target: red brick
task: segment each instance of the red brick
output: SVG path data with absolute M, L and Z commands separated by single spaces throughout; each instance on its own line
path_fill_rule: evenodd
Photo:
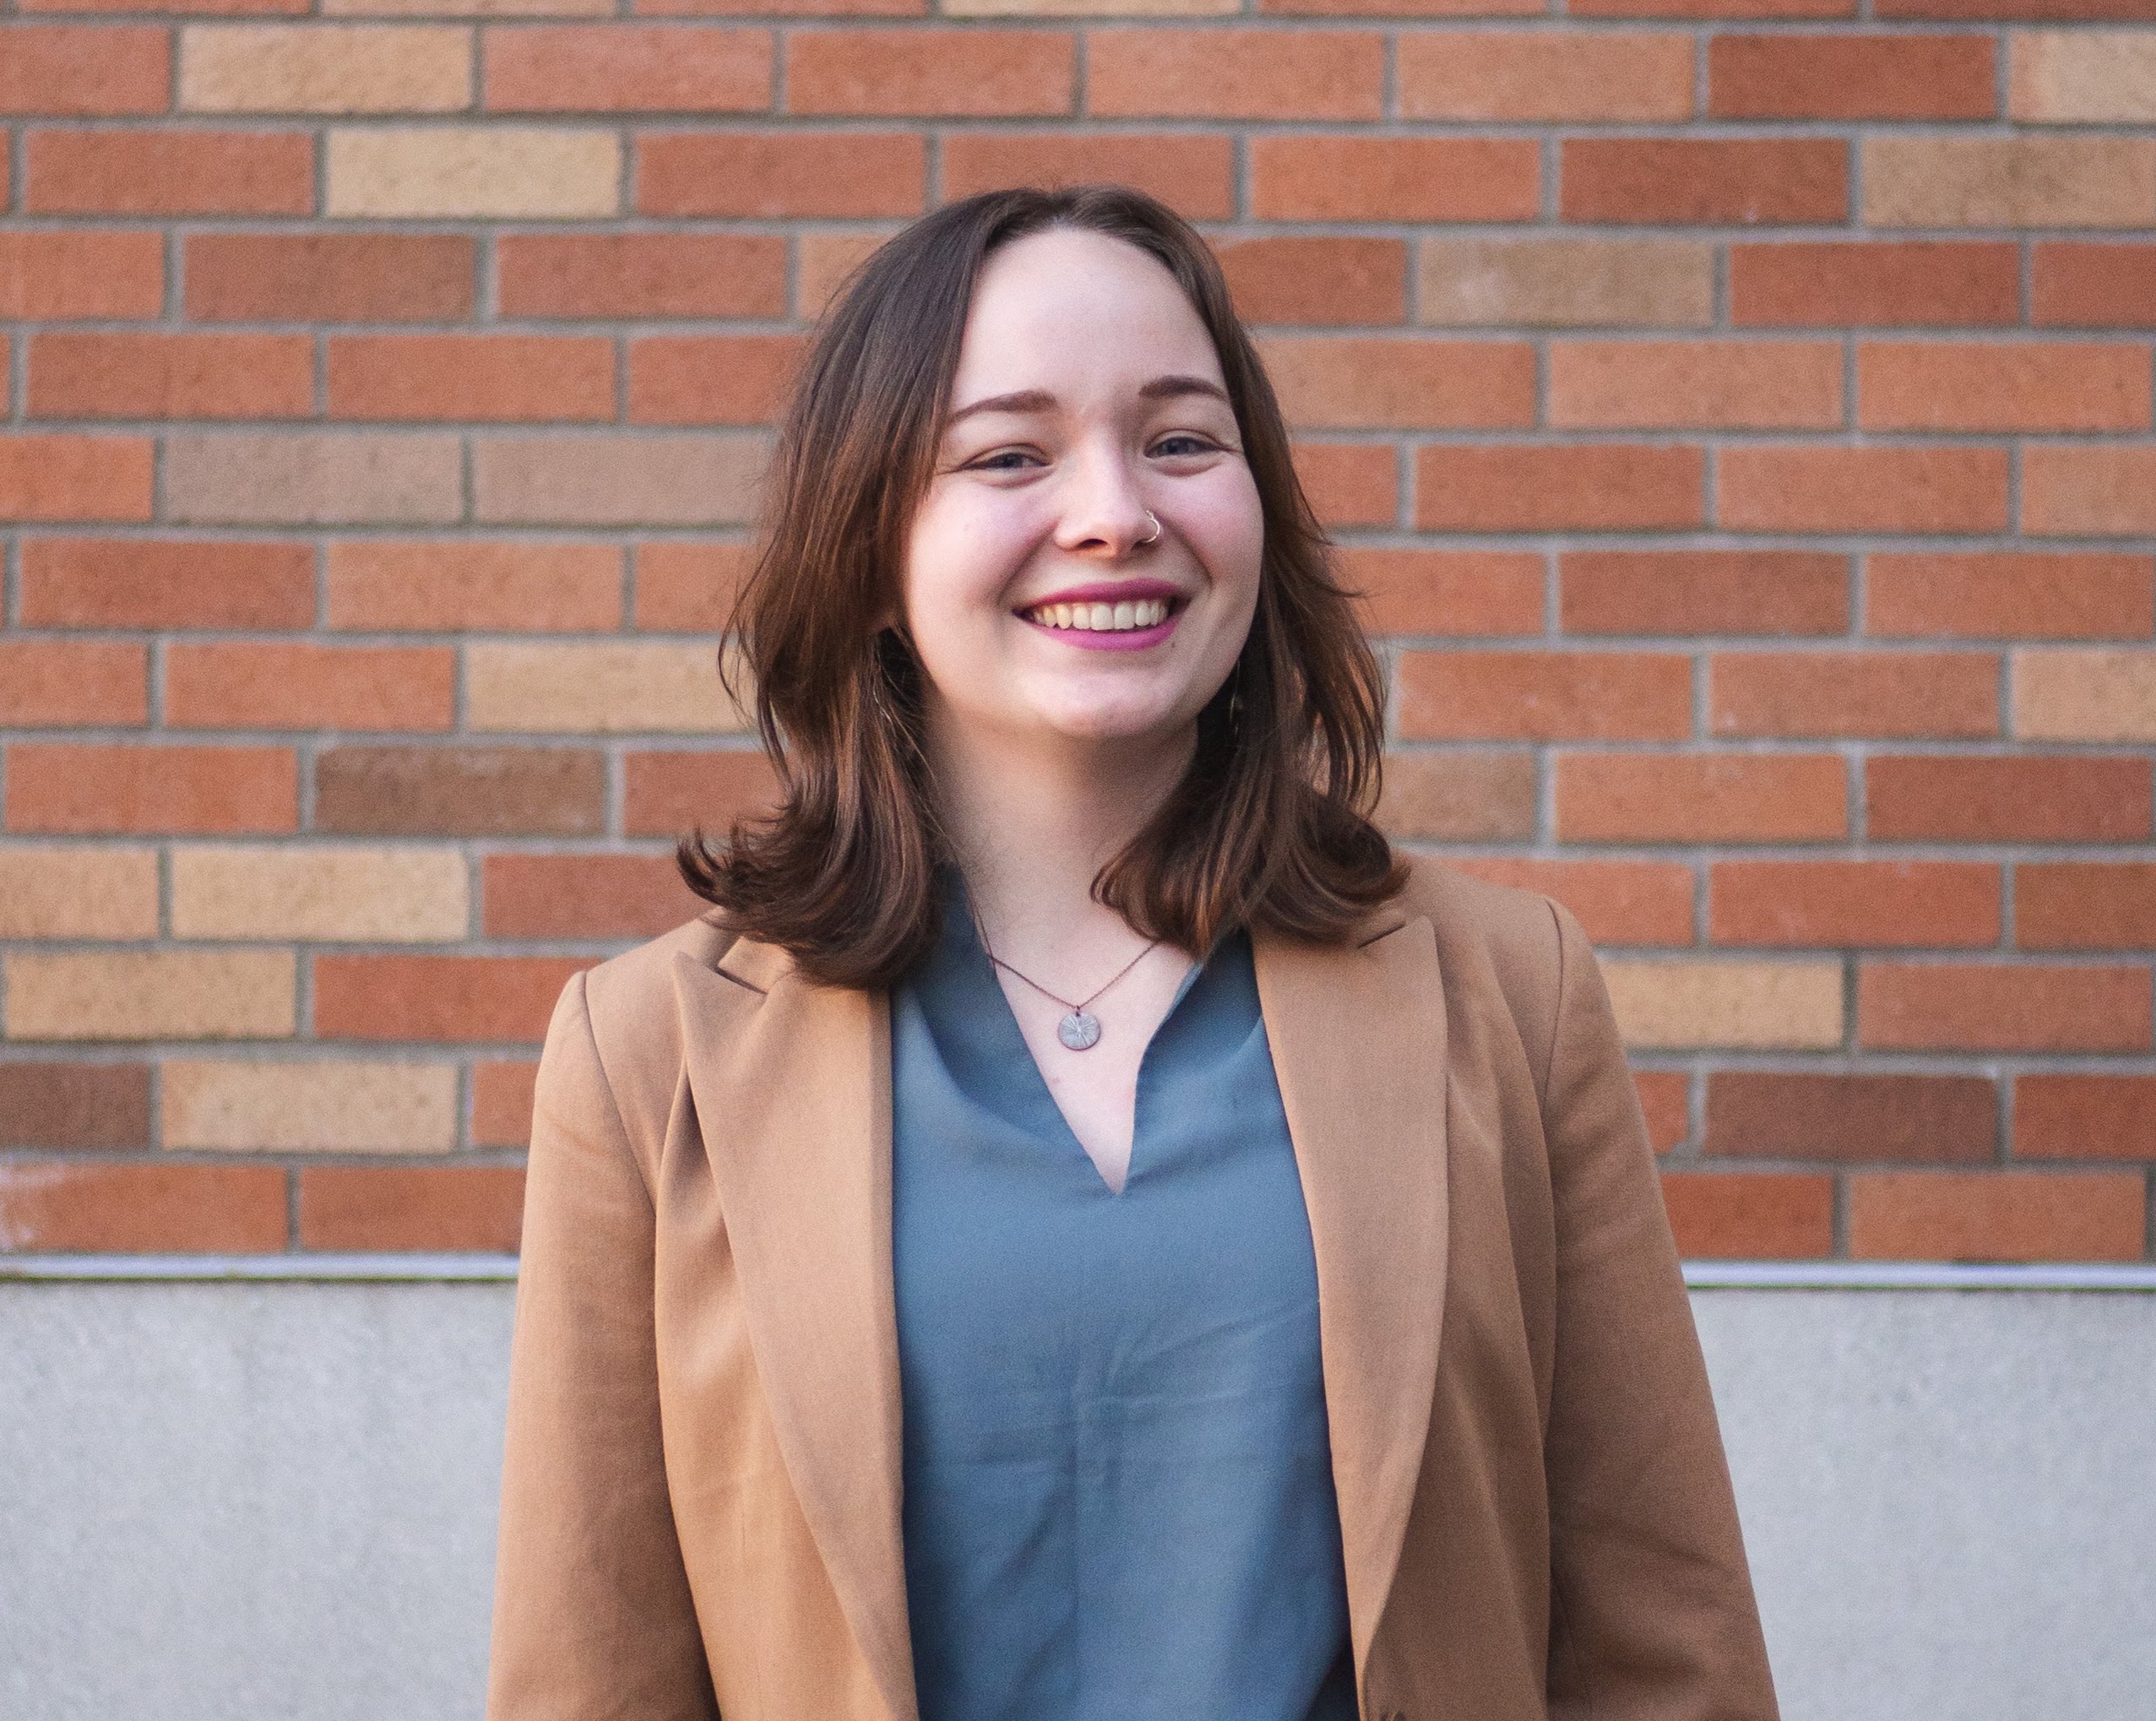
M 362 631 L 610 632 L 621 625 L 622 553 L 616 547 L 598 544 L 457 539 L 410 540 L 363 539 L 332 543 L 326 571 L 329 625 Z
M 2135 842 L 2152 835 L 2151 773 L 2146 760 L 2077 755 L 2023 755 L 2007 757 L 1875 756 L 1864 762 L 1867 836 L 1874 841 L 2052 842 Z
M 1730 247 L 1730 320 L 1735 326 L 1850 327 L 2008 325 L 2019 319 L 2019 248 L 2012 243 L 1941 241 L 1886 242 L 1855 241 L 1738 243 Z
M 1845 32 L 1757 35 L 1725 31 L 1708 37 L 1708 113 L 1716 118 L 1829 120 L 1981 119 L 1994 117 L 1997 106 L 1993 38 L 1982 35 L 1892 35 Z
M 1690 340 L 1558 340 L 1550 345 L 1548 422 L 1555 427 L 1617 429 L 1753 428 L 1833 428 L 1843 423 L 1842 353 L 1838 342 Z
M 500 307 L 503 317 L 547 318 L 777 318 L 785 314 L 786 243 L 778 236 L 672 233 L 502 235 L 496 242 Z
M 636 144 L 636 208 L 646 215 L 735 217 L 748 219 L 905 217 L 926 209 L 926 148 L 924 138 L 911 133 L 818 133 L 789 131 L 784 133 L 711 133 L 645 135 Z
M 150 517 L 152 503 L 152 444 L 149 438 L 56 434 L 0 436 L 0 518 L 14 524 L 35 521 L 145 521 Z
M 725 16 L 744 15 L 812 18 L 825 16 L 872 16 L 915 17 L 927 14 L 929 0 L 633 0 L 630 10 L 642 16 Z
M 1543 631 L 1543 563 L 1534 552 L 1357 547 L 1342 552 L 1340 572 L 1348 585 L 1365 594 L 1362 607 L 1367 629 L 1377 635 L 1477 637 L 1537 634 Z
M 632 423 L 758 425 L 773 421 L 785 405 L 806 338 L 790 334 L 721 335 L 654 335 L 632 340 L 629 346 L 628 415 Z
M 0 1147 L 68 1149 L 147 1148 L 150 1143 L 149 1068 L 144 1064 L 0 1062 Z
M 1464 341 L 1326 336 L 1270 338 L 1262 344 L 1262 355 L 1284 413 L 1292 426 L 1321 429 L 1399 428 L 1505 428 L 1529 426 L 1534 419 L 1535 365 L 1534 350 L 1527 342 L 1495 339 Z
M 1876 1172 L 1855 1174 L 1849 1181 L 1849 1253 L 1857 1259 L 1995 1261 L 2123 1261 L 2141 1259 L 2144 1243 L 2145 1184 L 2138 1172 L 2060 1173 L 1992 1170 L 1979 1172 Z
M 326 343 L 329 413 L 339 420 L 432 420 L 490 422 L 610 420 L 615 415 L 614 343 L 608 338 L 494 334 L 332 335 Z
M 159 419 L 295 417 L 309 415 L 313 410 L 313 343 L 308 336 L 151 333 L 97 334 L 52 333 L 34 335 L 30 341 L 28 404 L 34 417 Z
M 1537 531 L 1682 529 L 1704 524 L 1703 450 L 1686 445 L 1603 443 L 1486 446 L 1434 445 L 1417 450 L 1415 523 L 1425 530 Z
M 1087 100 L 1088 113 L 1102 117 L 1168 117 L 1288 120 L 1374 120 L 1382 117 L 1384 100 L 1385 39 L 1375 32 L 1203 27 L 1096 27 L 1087 36 Z
M 1838 138 L 1569 138 L 1561 144 L 1561 211 L 1566 221 L 1688 225 L 1840 224 L 1849 219 L 1848 145 Z
M 483 30 L 483 107 L 491 111 L 592 112 L 759 112 L 771 108 L 774 58 L 772 31 L 762 29 L 665 25 L 520 24 Z
M 1967 651 L 1942 653 L 1810 650 L 1800 652 L 1718 652 L 1709 658 L 1709 728 L 1717 736 L 1792 736 L 1987 737 L 1998 734 L 2000 664 L 1996 654 Z
M 2142 1074 L 2027 1073 L 2016 1077 L 2013 1085 L 2013 1154 L 2021 1159 L 2156 1159 L 2156 1076 Z
M 29 540 L 22 546 L 19 613 L 23 625 L 35 627 L 112 627 L 166 630 L 193 628 L 289 629 L 311 626 L 315 612 L 312 551 L 304 545 L 66 537 Z
M 308 643 L 201 643 L 172 645 L 166 653 L 166 721 L 175 727 L 261 729 L 400 730 L 448 729 L 453 722 L 454 653 L 443 647 L 384 647 Z
M 1746 445 L 1724 448 L 1719 458 L 1716 518 L 1726 529 L 1763 532 L 1994 533 L 2007 530 L 2009 456 L 2005 448 L 1948 446 Z
M 281 747 L 36 744 L 15 743 L 6 749 L 6 828 L 14 833 L 215 834 L 289 832 L 297 828 L 296 763 L 291 750 Z
M 2027 445 L 2023 456 L 2022 526 L 2026 534 L 2144 537 L 2156 535 L 2156 443 L 2045 443 Z
M 1917 963 L 1872 960 L 1860 964 L 1857 992 L 1858 1042 L 1864 1047 L 1906 1051 L 2147 1051 L 2152 1049 L 2151 969 L 2144 963 L 2096 965 L 1966 962 Z
M 2148 0 L 1875 0 L 1875 15 L 1881 19 L 2034 19 L 2050 22 L 2115 20 L 2145 23 L 2156 14 Z
M 1132 186 L 1160 198 L 1191 220 L 1223 220 L 1235 214 L 1233 144 L 1227 137 L 1197 134 L 1095 134 L 999 130 L 987 133 L 953 133 L 944 137 L 941 148 L 941 181 L 945 200 L 955 200 L 980 191 L 1020 184 L 1045 187 L 1113 182 Z
M 1299 480 L 1320 520 L 1329 528 L 1391 525 L 1398 520 L 1399 507 L 1397 452 L 1392 446 L 1365 443 L 1332 443 L 1303 441 L 1295 444 L 1294 457 Z
M 1502 122 L 1682 121 L 1693 114 L 1693 49 L 1691 37 L 1675 31 L 1588 32 L 1536 29 L 1507 30 L 1470 29 L 1401 33 L 1396 49 L 1399 113 L 1409 119 L 1480 120 Z
M 1688 1259 L 1803 1259 L 1825 1257 L 1831 1252 L 1833 1238 L 1833 1180 L 1824 1175 L 1768 1173 L 1665 1172 L 1661 1181 L 1662 1194 L 1680 1254 Z
M 1584 752 L 1559 754 L 1555 760 L 1556 837 L 1561 843 L 1792 843 L 1844 840 L 1848 833 L 1845 767 L 1833 754 L 1641 753 Z
M 1561 627 L 1571 634 L 1717 635 L 1833 635 L 1847 631 L 1849 610 L 1849 557 L 1835 552 L 1774 550 L 1734 551 L 1659 549 L 1566 551 L 1559 556 Z
M 324 955 L 314 958 L 314 1030 L 318 1038 L 444 1043 L 540 1042 L 560 992 L 572 975 L 591 963 L 570 958 L 448 955 Z
M 481 1252 L 513 1252 L 519 1244 L 524 1171 L 514 1166 L 309 1166 L 300 1170 L 297 1208 L 300 1247 L 309 1251 Z
M 462 235 L 188 233 L 184 239 L 185 310 L 189 320 L 199 322 L 398 322 L 460 320 L 471 316 L 475 306 L 475 242 Z
M 1487 880 L 1541 892 L 1557 899 L 1575 914 L 1596 946 L 1687 946 L 1694 942 L 1692 900 L 1695 884 L 1692 868 L 1681 861 L 1463 855 L 1446 857 L 1447 865 Z M 1686 1132 L 1681 1126 L 1675 1138 L 1681 1139 Z
M 30 321 L 154 318 L 161 311 L 165 295 L 162 237 L 149 231 L 77 230 L 0 233 L 0 319 Z
M 785 101 L 789 113 L 805 115 L 911 116 L 973 118 L 1062 116 L 1072 111 L 1075 84 L 1075 41 L 1067 31 L 1002 28 L 926 28 L 819 30 L 794 33 L 788 41 Z
M 1371 138 L 1335 135 L 1267 135 L 1249 141 L 1252 214 L 1259 220 L 1417 223 L 1446 221 L 1525 222 L 1535 219 L 1540 207 L 1540 155 L 1532 138 Z
M 1717 945 L 1791 947 L 1992 947 L 2001 937 L 2002 886 L 1996 864 L 1860 860 L 1746 860 L 1715 861 L 1709 868 L 1708 938 Z
M 684 924 L 709 906 L 688 892 L 671 855 L 491 855 L 483 862 L 484 935 L 489 938 L 584 941 L 650 937 Z
M 1405 321 L 1406 244 L 1394 239 L 1308 238 L 1290 236 L 1253 239 L 1225 244 L 1215 247 L 1241 315 L 1246 323 L 1297 324 L 1396 324 Z
M 1855 18 L 1857 14 L 1857 0 L 1567 0 L 1567 13 L 1574 17 L 1735 19 L 1739 19 Z
M 486 1061 L 473 1066 L 472 1140 L 475 1146 L 524 1147 L 528 1143 L 533 1112 L 537 1064 L 529 1061 Z
M 19 1159 L 0 1163 L 0 1251 L 274 1253 L 285 1248 L 286 1235 L 285 1179 L 283 1170 L 266 1166 L 76 1163 Z
M 1990 1163 L 1996 1156 L 1998 1105 L 1995 1083 L 1980 1076 L 1819 1073 L 1773 1071 L 1714 1071 L 1708 1078 L 1704 1151 L 1711 1156 L 1838 1162 Z
M 68 214 L 302 215 L 312 213 L 315 204 L 313 138 L 302 132 L 112 131 L 32 131 L 26 138 L 27 173 L 23 205 L 30 213 Z
M 169 34 L 162 26 L 9 24 L 0 27 L 0 115 L 81 117 L 162 114 L 170 107 Z
M 2156 949 L 2156 863 L 2091 861 L 2081 863 L 2023 862 L 2015 868 L 2015 942 L 2024 949 Z
M 2156 556 L 2090 552 L 1981 551 L 1958 555 L 1916 552 L 1874 554 L 1866 559 L 1865 630 L 1876 636 L 2002 639 L 2147 638 L 2156 630 Z
M 1365 20 L 1377 17 L 1431 18 L 1518 16 L 1540 17 L 1545 9 L 1540 0 L 1259 0 L 1256 9 L 1262 14 L 1295 16 L 1338 16 Z
M 639 545 L 635 554 L 636 590 L 633 625 L 638 631 L 717 633 L 726 631 L 736 594 L 751 568 L 753 551 L 747 544 L 670 541 Z
M 2033 244 L 2030 320 L 2035 325 L 2098 328 L 2156 326 L 2156 242 L 2041 242 Z
M 1691 733 L 1691 659 L 1675 653 L 1453 649 L 1403 654 L 1398 665 L 1399 734 L 1406 739 L 1680 740 Z
M 598 834 L 606 826 L 606 761 L 597 751 L 568 747 L 444 747 L 345 746 L 325 749 L 315 760 L 314 828 L 342 833 L 446 836 L 586 836 Z
M 1988 432 L 2124 431 L 2147 429 L 2151 423 L 2151 347 L 2145 343 L 1866 342 L 1858 344 L 1858 420 L 1865 429 Z
M 624 836 L 676 838 L 699 826 L 714 836 L 723 837 L 735 819 L 764 811 L 776 800 L 775 779 L 764 753 L 753 748 L 704 752 L 662 751 L 630 752 L 625 756 Z
M 142 725 L 148 719 L 148 651 L 143 645 L 67 641 L 0 640 L 0 725 L 10 727 L 89 727 Z
M 191 15 L 226 14 L 239 15 L 303 14 L 311 9 L 308 0 L 18 0 L 18 9 L 27 14 L 61 14 L 83 12 L 119 14 L 145 12 Z

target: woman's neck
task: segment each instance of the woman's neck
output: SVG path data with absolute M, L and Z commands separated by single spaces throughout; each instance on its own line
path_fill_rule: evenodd
M 1023 966 L 1029 959 L 1074 980 L 1090 971 L 1106 953 L 1134 948 L 1142 942 L 1115 911 L 1093 900 L 1090 887 L 1101 867 L 1133 839 L 1173 790 L 1186 768 L 1194 735 L 1169 744 L 1040 743 L 959 725 L 947 713 L 931 711 L 927 736 L 939 811 L 975 907 L 997 953 Z

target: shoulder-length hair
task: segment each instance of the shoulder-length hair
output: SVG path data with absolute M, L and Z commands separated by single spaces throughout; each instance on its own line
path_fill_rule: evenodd
M 850 280 L 806 354 L 768 477 L 764 546 L 736 600 L 730 627 L 753 682 L 753 710 L 782 791 L 775 812 L 736 822 L 722 845 L 695 832 L 677 853 L 683 877 L 737 931 L 786 948 L 813 980 L 872 989 L 893 984 L 925 956 L 939 931 L 935 868 L 948 858 L 922 745 L 921 667 L 901 630 L 882 623 L 898 606 L 909 529 L 932 474 L 975 281 L 984 259 L 1002 245 L 1052 227 L 1093 231 L 1127 242 L 1159 261 L 1178 281 L 1212 338 L 1263 508 L 1263 548 L 1256 613 L 1235 668 L 1201 714 L 1188 770 L 1147 824 L 1095 877 L 1092 893 L 1143 934 L 1202 953 L 1225 931 L 1258 926 L 1330 942 L 1400 886 L 1404 871 L 1370 817 L 1378 791 L 1383 721 L 1382 676 L 1294 469 L 1279 406 L 1203 239 L 1163 204 L 1126 187 L 985 192 L 922 217 L 877 250 Z

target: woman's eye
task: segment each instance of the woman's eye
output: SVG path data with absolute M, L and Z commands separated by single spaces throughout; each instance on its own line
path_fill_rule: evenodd
M 1192 433 L 1176 433 L 1163 438 L 1154 445 L 1152 452 L 1157 455 L 1173 457 L 1214 451 L 1218 446 L 1208 438 Z
M 972 470 L 1003 471 L 1020 470 L 1036 459 L 1029 451 L 1013 448 L 999 450 L 982 457 L 969 464 Z

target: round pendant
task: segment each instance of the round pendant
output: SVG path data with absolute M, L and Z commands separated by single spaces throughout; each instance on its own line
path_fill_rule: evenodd
M 1083 1010 L 1070 1013 L 1062 1018 L 1057 1029 L 1059 1040 L 1066 1047 L 1073 1051 L 1083 1051 L 1095 1045 L 1100 1036 L 1101 1029 L 1098 1018 Z

